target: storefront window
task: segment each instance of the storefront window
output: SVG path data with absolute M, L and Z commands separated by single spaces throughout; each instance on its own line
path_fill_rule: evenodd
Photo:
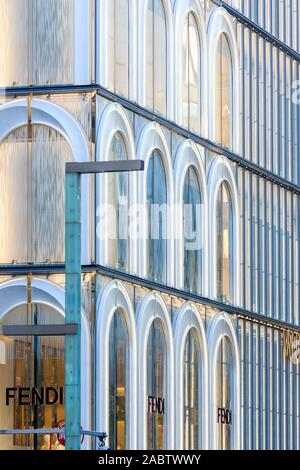
M 162 161 L 158 151 L 154 151 L 149 161 L 147 177 L 147 198 L 148 220 L 148 277 L 153 280 L 159 282 L 166 283 L 167 279 L 167 235 L 166 237 L 167 223 L 167 194 L 165 173 Z
M 222 34 L 219 40 L 216 62 L 216 142 L 225 147 L 230 148 L 232 144 L 232 134 L 233 130 L 232 121 L 233 97 L 233 79 L 232 60 L 229 43 L 225 34 Z
M 129 343 L 128 332 L 124 316 L 122 311 L 118 309 L 115 313 L 111 325 L 109 341 L 109 444 L 112 449 L 119 450 L 123 450 L 127 448 L 128 444 L 128 423 L 127 416 L 128 404 L 127 397 L 128 393 Z
M 232 430 L 231 432 L 232 420 L 233 394 L 233 358 L 230 344 L 228 338 L 224 337 L 221 342 L 219 347 L 217 359 L 217 379 L 216 383 L 217 389 L 217 414 L 218 450 L 230 450 L 232 446 Z
M 147 21 L 146 25 L 147 29 L 146 48 L 147 46 L 146 83 L 146 106 L 155 112 L 164 115 L 166 114 L 167 86 L 167 44 L 166 21 L 165 13 L 162 1 L 160 0 L 148 0 Z
M 183 125 L 192 130 L 198 132 L 200 131 L 200 40 L 197 25 L 193 14 L 189 13 L 186 19 L 183 30 L 183 67 L 182 71 L 183 77 Z
M 197 293 L 201 293 L 201 276 L 202 256 L 200 230 L 200 210 L 201 196 L 199 182 L 196 172 L 193 167 L 189 167 L 185 178 L 183 198 L 184 208 L 184 221 L 183 225 L 184 229 L 184 289 L 190 291 Z
M 159 450 L 166 448 L 166 418 L 165 414 L 166 410 L 166 370 L 167 366 L 166 359 L 166 343 L 161 322 L 158 320 L 154 320 L 149 333 L 147 349 L 147 397 L 153 400 L 155 404 L 150 410 L 148 407 L 147 420 L 147 448 Z
M 129 174 L 125 172 L 121 173 L 108 173 L 108 202 L 114 209 L 114 213 L 109 212 L 109 218 L 108 235 L 109 239 L 108 250 L 109 266 L 126 271 L 128 269 L 129 253 L 128 222 L 129 184 Z M 127 160 L 127 153 L 124 141 L 119 132 L 115 134 L 112 142 L 109 159 L 113 161 Z
M 217 199 L 217 208 L 216 215 L 217 219 L 216 223 L 217 235 L 217 297 L 222 301 L 228 303 L 231 301 L 232 277 L 232 224 L 233 222 L 232 207 L 227 183 L 223 182 L 220 186 Z
M 195 331 L 191 330 L 187 337 L 184 354 L 184 448 L 187 450 L 196 450 L 200 448 L 199 416 L 200 394 L 200 352 L 199 343 Z
M 110 77 L 110 83 L 109 85 L 112 90 L 128 98 L 129 92 L 129 7 L 128 0 L 109 0 L 107 18 L 109 22 L 109 33 L 108 54 Z
M 60 399 L 54 404 L 41 403 L 37 400 L 34 404 L 30 393 L 34 387 L 46 402 L 46 393 L 49 393 L 50 401 L 54 401 L 55 391 L 47 392 L 46 389 L 55 389 L 64 396 L 65 370 L 65 339 L 61 337 L 2 337 L 0 339 L 4 347 L 0 368 L 1 387 L 0 392 L 0 429 L 37 429 L 44 428 L 48 429 L 56 427 L 58 423 L 64 423 L 64 404 Z M 29 309 L 26 305 L 19 306 L 8 313 L 1 322 L 1 326 L 19 324 L 58 324 L 63 322 L 63 316 L 48 305 L 32 304 Z M 28 435 L 0 436 L 0 449 L 11 450 L 23 449 L 48 450 L 63 449 L 56 435 Z M 6 388 L 17 389 L 6 406 Z M 23 400 L 31 403 L 27 405 L 20 402 L 19 390 L 23 390 Z

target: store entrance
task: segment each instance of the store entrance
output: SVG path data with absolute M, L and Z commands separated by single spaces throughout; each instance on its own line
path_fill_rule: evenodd
M 64 422 L 65 338 L 55 337 L 6 337 L 0 335 L 0 429 L 51 429 Z M 40 304 L 31 304 L 29 310 L 26 305 L 21 305 L 7 313 L 2 319 L 1 326 L 12 325 L 25 325 L 60 324 L 64 322 L 61 313 L 51 307 Z M 35 450 L 58 450 L 63 448 L 57 439 L 57 435 L 21 435 L 0 436 L 0 450 L 28 449 Z

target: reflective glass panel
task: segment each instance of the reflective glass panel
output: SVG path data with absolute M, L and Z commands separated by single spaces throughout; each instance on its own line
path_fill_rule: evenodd
M 193 167 L 189 167 L 185 180 L 183 197 L 184 209 L 183 213 L 184 217 L 184 289 L 199 293 L 201 292 L 201 277 L 202 255 L 201 237 L 199 235 L 201 228 L 201 223 L 200 219 L 201 215 L 201 198 L 199 182 L 196 172 Z
M 232 265 L 233 261 L 232 248 L 232 229 L 233 219 L 231 201 L 227 183 L 223 182 L 220 186 L 218 193 L 217 199 L 216 216 L 217 244 L 217 295 L 220 300 L 228 303 L 231 301 L 232 281 Z
M 184 448 L 187 450 L 196 450 L 200 448 L 199 416 L 200 394 L 200 352 L 199 343 L 195 331 L 191 330 L 188 334 L 186 341 L 184 353 Z
M 232 60 L 229 43 L 225 34 L 221 34 L 217 50 L 216 67 L 216 141 L 225 147 L 230 148 L 232 145 L 232 134 L 233 130 L 232 121 L 233 97 L 233 79 Z
M 147 172 L 147 197 L 148 219 L 148 277 L 153 280 L 159 282 L 166 283 L 167 279 L 167 236 L 166 232 L 167 216 L 167 194 L 165 173 L 162 161 L 158 151 L 154 151 L 150 159 Z
M 149 334 L 147 348 L 147 398 L 166 400 L 166 343 L 161 322 L 158 319 L 153 321 Z M 148 408 L 147 421 L 147 448 L 159 450 L 166 448 L 166 432 L 165 419 L 166 421 L 165 410 L 163 414 L 159 413 L 158 407 L 156 404 L 150 413 Z
M 109 266 L 123 270 L 128 270 L 129 252 L 128 225 L 129 182 L 129 176 L 128 172 L 122 172 L 118 173 L 108 173 L 108 201 L 115 213 L 110 212 L 109 221 L 109 237 L 108 252 Z M 127 160 L 127 153 L 125 144 L 121 133 L 116 133 L 113 138 L 111 145 L 109 160 L 114 161 Z
M 123 450 L 127 448 L 128 444 L 128 421 L 127 417 L 128 409 L 128 379 L 129 357 L 129 343 L 127 327 L 123 313 L 119 308 L 114 315 L 110 329 L 109 346 L 109 442 L 110 448 L 117 450 Z
M 233 395 L 233 358 L 230 344 L 228 338 L 224 337 L 221 342 L 219 347 L 217 359 L 217 376 L 216 380 L 217 392 L 218 422 L 217 426 L 218 438 L 218 449 L 223 450 L 230 450 L 232 446 L 231 440 L 232 436 L 232 424 L 228 424 L 228 416 L 226 420 L 225 412 L 230 411 L 232 419 Z M 219 411 L 220 408 L 223 411 Z

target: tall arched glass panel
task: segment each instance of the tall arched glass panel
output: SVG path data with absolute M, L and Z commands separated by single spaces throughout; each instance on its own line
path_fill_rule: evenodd
M 158 151 L 154 151 L 150 159 L 147 172 L 147 198 L 148 220 L 148 253 L 147 257 L 148 267 L 148 277 L 155 281 L 165 283 L 167 282 L 167 196 L 166 179 L 164 167 L 160 155 Z
M 109 72 L 109 87 L 114 91 L 128 98 L 129 94 L 129 4 L 128 0 L 109 0 L 108 5 L 107 19 L 108 23 L 108 50 Z
M 217 296 L 219 300 L 229 303 L 231 300 L 232 283 L 233 243 L 233 237 L 232 228 L 233 222 L 232 205 L 227 183 L 223 182 L 220 186 L 217 197 L 216 216 L 216 226 L 217 244 L 216 248 L 217 254 L 216 258 L 217 262 Z
M 183 101 L 182 105 L 183 125 L 188 128 L 199 133 L 200 131 L 200 39 L 196 22 L 193 14 L 189 13 L 186 18 L 183 29 L 183 51 L 182 78 L 183 82 L 182 85 Z
M 232 446 L 232 418 L 233 396 L 233 382 L 234 370 L 233 359 L 230 342 L 225 336 L 220 343 L 217 358 L 216 384 L 217 390 L 216 389 L 217 403 L 217 439 L 218 449 L 223 450 L 230 450 Z
M 124 316 L 122 311 L 119 308 L 114 315 L 110 329 L 109 342 L 109 444 L 112 449 L 119 450 L 123 450 L 127 448 L 128 444 L 128 394 L 129 382 L 128 378 L 129 366 L 129 343 L 128 332 Z
M 199 422 L 200 400 L 200 348 L 198 339 L 194 330 L 190 330 L 187 336 L 184 353 L 184 450 L 196 450 L 201 447 L 200 438 Z
M 149 334 L 147 348 L 147 401 L 151 400 L 151 406 L 147 408 L 147 449 L 166 449 L 166 417 L 165 413 L 166 389 L 166 371 L 167 367 L 166 350 L 166 343 L 162 325 L 158 319 L 153 321 Z
M 232 58 L 229 44 L 226 35 L 223 33 L 220 37 L 217 50 L 216 65 L 216 141 L 221 145 L 228 148 L 232 147 L 233 134 L 232 116 L 233 104 L 233 77 Z
M 108 246 L 108 254 L 109 266 L 123 270 L 128 270 L 129 250 L 128 225 L 129 184 L 129 174 L 125 172 L 123 173 L 112 173 L 108 174 L 108 202 L 111 207 L 109 219 L 108 234 L 109 241 Z M 127 153 L 124 141 L 122 136 L 119 132 L 114 135 L 111 145 L 109 160 L 114 161 L 127 160 Z
M 147 30 L 146 45 L 146 106 L 155 112 L 164 115 L 166 114 L 167 102 L 167 39 L 166 18 L 162 0 L 148 0 L 147 19 L 146 26 Z
M 201 278 L 202 256 L 203 249 L 202 245 L 201 228 L 201 197 L 199 181 L 195 170 L 193 167 L 189 167 L 185 179 L 183 197 L 183 209 L 184 245 L 184 289 L 197 293 L 201 293 Z

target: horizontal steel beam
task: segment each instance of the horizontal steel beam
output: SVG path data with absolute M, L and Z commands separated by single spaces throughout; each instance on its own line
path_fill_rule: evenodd
M 72 162 L 66 163 L 66 173 L 92 174 L 99 173 L 125 172 L 138 171 L 144 170 L 144 161 L 140 160 L 125 160 L 121 161 L 91 162 Z
M 202 146 L 206 149 L 224 157 L 235 163 L 242 168 L 290 191 L 296 194 L 300 195 L 300 186 L 284 178 L 279 176 L 231 151 L 222 147 L 206 138 L 192 132 L 163 117 L 162 116 L 142 107 L 136 103 L 130 101 L 98 85 L 71 86 L 44 86 L 5 89 L 6 94 L 13 97 L 33 95 L 42 95 L 60 93 L 96 93 L 100 96 L 112 102 L 118 103 L 128 110 L 144 118 L 157 123 L 185 138 L 190 139 Z
M 223 311 L 231 315 L 235 315 L 250 321 L 262 323 L 274 328 L 281 329 L 291 330 L 296 332 L 300 332 L 300 326 L 283 321 L 277 320 L 258 313 L 211 299 L 178 289 L 161 284 L 126 273 L 99 265 L 93 264 L 82 266 L 82 273 L 96 273 L 137 285 L 148 289 L 153 290 L 188 301 L 199 303 L 218 310 Z M 5 276 L 9 275 L 16 276 L 21 275 L 23 276 L 30 273 L 34 275 L 49 274 L 65 274 L 65 264 L 48 265 L 44 265 L 0 265 L 0 282 L 1 280 L 1 275 Z
M 250 29 L 259 35 L 291 57 L 294 61 L 300 62 L 300 54 L 265 29 L 260 26 L 255 22 L 246 16 L 238 10 L 227 3 L 221 0 L 211 0 L 214 4 L 225 9 L 230 15 L 236 18 L 239 22 L 243 24 L 249 29 Z
M 21 336 L 62 336 L 73 335 L 77 334 L 78 324 L 68 324 L 46 325 L 9 325 L 0 327 L 0 333 L 4 336 L 12 337 Z

